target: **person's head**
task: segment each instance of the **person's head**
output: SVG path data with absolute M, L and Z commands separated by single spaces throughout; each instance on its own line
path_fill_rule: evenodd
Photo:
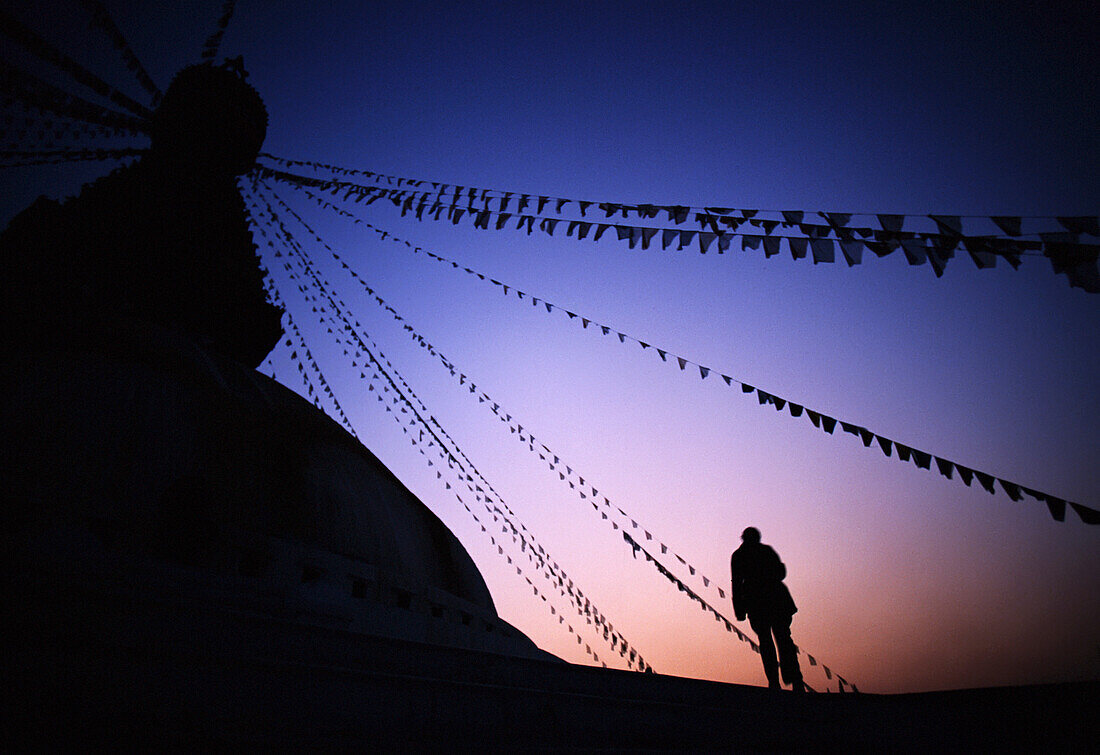
M 741 536 L 742 541 L 748 543 L 760 543 L 761 539 L 760 531 L 757 528 L 749 526 L 744 530 Z

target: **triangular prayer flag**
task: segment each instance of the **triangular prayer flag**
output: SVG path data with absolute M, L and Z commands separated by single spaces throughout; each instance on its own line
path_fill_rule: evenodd
M 941 233 L 948 235 L 961 236 L 962 232 L 961 218 L 959 216 L 939 215 L 928 215 L 935 222 Z
M 950 461 L 941 458 L 936 455 L 935 460 L 938 469 L 941 474 L 948 479 L 952 479 L 954 468 L 954 464 Z
M 1001 485 L 1001 486 L 1013 501 L 1020 501 L 1022 498 L 1019 486 L 1014 483 L 1009 482 L 1002 479 L 998 479 Z
M 935 245 L 927 249 L 928 260 L 932 267 L 937 278 L 942 277 L 948 261 L 954 254 L 953 250 L 948 250 Z
M 994 216 L 989 219 L 995 224 L 1008 236 L 1017 236 L 1021 235 L 1021 218 L 1018 216 Z
M 1091 508 L 1077 503 L 1069 502 L 1069 504 L 1079 516 L 1083 523 L 1093 525 L 1100 524 L 1100 511 Z M 1060 521 L 1064 521 L 1064 509 L 1066 502 L 1060 499 L 1049 496 L 1046 499 L 1047 504 L 1055 518 Z M 1060 505 L 1063 514 L 1062 519 L 1055 515 L 1055 504 Z
M 921 265 L 927 261 L 927 250 L 922 239 L 913 238 L 901 239 L 901 246 L 910 265 Z
M 904 215 L 890 214 L 878 214 L 877 218 L 883 231 L 893 233 L 897 233 L 901 231 L 904 223 Z
M 831 239 L 813 238 L 810 242 L 814 263 L 831 263 L 835 261 L 835 250 L 834 243 Z
M 973 471 L 966 467 L 960 465 L 956 463 L 954 466 L 964 484 L 968 487 L 970 486 L 973 478 Z
M 926 469 L 930 469 L 931 459 L 931 454 L 915 449 L 911 449 L 914 461 L 919 468 Z
M 850 267 L 861 264 L 862 258 L 862 254 L 864 245 L 862 241 L 856 240 L 842 240 L 840 244 L 842 251 L 847 262 Z
M 975 470 L 974 473 L 976 477 L 982 486 L 984 488 L 992 495 L 995 491 L 994 482 L 995 478 L 991 475 Z
M 822 212 L 821 214 L 829 223 L 835 227 L 842 227 L 847 225 L 851 218 L 851 214 L 830 212 Z
M 980 269 L 992 268 L 996 266 L 997 255 L 993 252 L 989 250 L 989 246 L 987 242 L 981 239 L 977 239 L 965 238 L 962 242 L 975 264 Z
M 1094 236 L 1100 236 L 1100 218 L 1093 216 L 1080 216 L 1070 217 L 1060 216 L 1056 218 L 1069 232 L 1076 234 L 1082 234 Z

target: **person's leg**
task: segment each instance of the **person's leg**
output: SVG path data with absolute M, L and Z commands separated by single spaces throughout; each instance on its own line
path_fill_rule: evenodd
M 761 658 L 770 688 L 780 688 L 779 679 L 779 666 L 776 654 L 776 649 L 772 639 L 772 625 L 761 617 L 754 617 L 750 615 L 749 619 L 751 627 L 757 635 Z
M 774 621 L 773 630 L 777 647 L 779 661 L 782 671 L 783 680 L 794 688 L 800 690 L 802 689 L 802 678 L 797 655 L 797 649 L 791 637 L 790 631 L 791 617 L 785 617 Z

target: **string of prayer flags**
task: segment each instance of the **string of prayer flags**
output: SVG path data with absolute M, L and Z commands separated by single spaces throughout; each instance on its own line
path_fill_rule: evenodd
M 89 101 L 50 84 L 40 78 L 0 60 L 0 88 L 7 94 L 36 109 L 76 120 L 83 121 L 121 130 L 131 135 L 138 135 L 146 132 L 148 127 L 145 120 Z
M 306 383 L 307 394 L 314 399 L 315 405 L 321 408 L 320 393 L 326 395 L 332 404 L 338 420 L 357 438 L 355 431 L 319 366 L 307 346 L 305 340 L 274 286 L 273 278 L 268 270 L 264 280 L 272 282 L 268 290 L 274 304 L 284 309 L 284 319 L 298 342 L 302 351 L 302 357 L 298 360 L 299 372 Z M 251 216 L 252 224 L 258 229 L 262 237 L 269 240 L 268 223 L 256 223 L 256 216 Z M 308 363 L 316 377 L 319 390 L 315 393 L 313 384 L 310 380 L 303 366 Z M 272 212 L 268 218 L 278 226 L 282 226 Z
M 135 137 L 133 132 L 56 114 L 12 98 L 7 98 L 5 107 L 0 112 L 0 148 L 11 151 L 42 151 L 62 148 L 74 151 L 94 149 L 97 142 L 117 137 L 130 141 Z M 115 144 L 104 144 L 104 148 Z
M 35 165 L 56 164 L 68 162 L 120 160 L 142 156 L 146 150 L 141 149 L 127 148 L 121 149 L 50 150 L 34 151 L 0 150 L 0 167 L 17 167 Z
M 92 24 L 100 28 L 109 38 L 113 46 L 122 56 L 127 69 L 134 74 L 140 84 L 150 96 L 152 105 L 156 106 L 160 101 L 162 94 L 131 48 L 123 35 L 100 0 L 82 0 L 84 5 L 90 12 L 92 16 Z
M 83 86 L 144 120 L 153 115 L 149 109 L 110 85 L 51 44 L 16 18 L 5 11 L 0 9 L 0 33 L 2 33 L 43 61 L 50 64 Z M 51 90 L 62 91 L 51 86 Z
M 215 31 L 208 37 L 204 44 L 201 58 L 205 61 L 213 61 L 217 54 L 222 38 L 234 11 L 236 0 L 225 0 Z
M 518 576 L 522 576 L 532 591 L 533 595 L 541 601 L 552 616 L 559 616 L 559 626 L 565 626 L 563 617 L 555 605 L 522 570 L 506 553 L 501 543 L 491 534 L 482 521 L 450 483 L 446 481 L 445 488 L 451 492 L 479 527 L 481 533 L 487 537 L 496 550 L 498 556 L 507 558 L 508 563 L 513 565 Z M 535 554 L 524 548 L 529 560 L 536 568 L 539 574 L 554 586 L 565 585 L 562 580 L 551 575 L 550 571 L 555 568 L 537 558 Z M 422 428 L 417 439 L 410 436 L 410 440 L 429 466 L 433 466 L 421 442 L 425 436 Z M 600 661 L 598 654 L 586 643 L 584 652 L 592 658 L 594 662 L 606 667 L 607 663 Z M 618 642 L 618 636 L 611 637 L 606 625 L 603 629 L 603 640 Z M 435 451 L 440 458 L 445 460 L 448 455 L 440 448 L 435 446 Z M 563 598 L 567 598 L 567 592 L 559 587 L 558 591 Z M 437 470 L 437 479 L 442 479 L 443 473 Z M 392 415 L 397 422 L 403 422 L 396 415 Z M 516 543 L 516 536 L 513 530 L 512 541 Z M 378 373 L 374 372 L 372 379 L 378 379 Z M 410 424 L 415 424 L 415 420 L 410 420 Z M 571 625 L 568 632 L 573 633 Z
M 1012 218 L 965 216 L 938 214 L 918 216 L 825 212 L 817 213 L 826 223 L 804 223 L 805 211 L 767 211 L 711 207 L 692 214 L 690 206 L 596 202 L 607 221 L 632 218 L 655 220 L 663 210 L 669 222 L 681 227 L 692 215 L 699 229 L 676 229 L 626 223 L 598 223 L 591 240 L 597 241 L 613 226 L 616 238 L 632 248 L 650 249 L 651 240 L 661 231 L 661 249 L 666 249 L 677 240 L 677 251 L 690 247 L 696 238 L 700 253 L 707 254 L 716 240 L 719 255 L 730 249 L 730 237 L 740 236 L 742 251 L 764 249 L 766 258 L 779 254 L 784 239 L 793 259 L 806 258 L 807 244 L 815 264 L 834 263 L 838 244 L 848 267 L 862 264 L 864 247 L 881 257 L 901 249 L 910 265 L 930 265 L 939 278 L 961 243 L 980 269 L 992 266 L 997 257 L 1003 257 L 1016 267 L 1021 255 L 1043 255 L 1050 259 L 1055 273 L 1066 275 L 1071 285 L 1093 293 L 1100 292 L 1100 275 L 1097 271 L 1100 243 L 1081 241 L 1081 236 L 1100 237 L 1100 220 L 1093 216 L 1042 218 L 1036 220 L 1059 223 L 1059 234 L 1029 227 L 1027 235 L 1002 233 L 1018 230 Z M 363 175 L 378 185 L 368 186 L 335 179 L 303 176 L 260 166 L 281 178 L 345 192 L 345 200 L 356 194 L 355 202 L 387 198 L 405 214 L 417 197 L 424 206 L 431 200 L 440 211 L 449 198 L 448 219 L 456 225 L 468 211 L 476 228 L 489 230 L 491 217 L 498 216 L 495 229 L 505 228 L 504 215 L 514 192 L 471 188 L 344 169 L 312 162 L 286 160 L 263 153 L 262 158 L 290 167 L 310 167 L 346 176 Z M 588 232 L 574 234 L 592 202 L 540 195 L 533 214 L 521 215 L 516 227 L 533 234 L 536 219 L 540 230 L 552 236 L 558 219 L 544 216 L 551 203 L 557 216 L 575 203 L 582 217 L 567 217 L 567 237 L 585 238 Z M 854 215 L 877 219 L 879 227 L 851 224 Z M 518 211 L 526 209 L 530 195 L 522 195 Z M 481 204 L 474 213 L 475 196 Z M 906 220 L 912 230 L 902 230 Z M 430 216 L 439 221 L 439 211 Z M 762 211 L 775 217 L 761 217 Z M 456 205 L 464 200 L 465 209 Z

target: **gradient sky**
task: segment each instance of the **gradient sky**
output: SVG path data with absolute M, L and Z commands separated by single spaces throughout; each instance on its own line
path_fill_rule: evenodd
M 220 52 L 241 55 L 270 112 L 266 151 L 279 155 L 456 184 L 603 201 L 864 212 L 1053 215 L 1100 214 L 1100 68 L 1084 2 L 1029 8 L 1015 3 L 550 3 L 334 2 L 308 9 L 301 3 L 240 0 Z M 893 692 L 1100 678 L 1100 529 L 1082 524 L 1072 512 L 1059 524 L 1031 498 L 1018 503 L 881 456 L 840 431 L 833 438 L 709 379 L 530 305 L 334 218 L 310 212 L 308 220 L 419 331 L 603 494 L 716 582 L 728 582 L 728 557 L 745 525 L 756 525 L 788 565 L 796 642 L 867 692 Z M 1072 289 L 1041 257 L 984 271 L 959 256 L 937 280 L 928 266 L 909 267 L 900 253 L 853 268 L 738 252 L 725 255 L 629 250 L 610 235 L 596 243 L 400 218 L 387 202 L 358 210 L 364 219 L 497 279 L 756 386 L 950 459 L 1093 507 L 1100 506 L 1099 296 Z M 554 557 L 658 672 L 753 684 L 764 684 L 759 659 L 632 553 L 621 539 L 339 271 L 329 265 L 330 278 L 403 376 Z M 362 440 L 453 529 L 483 571 L 502 616 L 549 650 L 577 663 L 587 657 L 508 567 L 387 416 L 285 287 L 294 314 Z M 142 3 L 106 3 L 142 61 L 163 88 L 177 69 L 197 60 L 221 3 L 187 1 L 150 15 Z M 25 15 L 31 24 L 136 96 L 142 92 L 65 2 Z M 69 195 L 103 166 L 3 170 L 3 222 L 38 194 Z M 282 347 L 270 359 L 277 379 L 303 390 Z M 583 636 L 602 657 L 619 659 L 591 635 Z M 820 689 L 825 679 L 814 668 L 806 680 Z

